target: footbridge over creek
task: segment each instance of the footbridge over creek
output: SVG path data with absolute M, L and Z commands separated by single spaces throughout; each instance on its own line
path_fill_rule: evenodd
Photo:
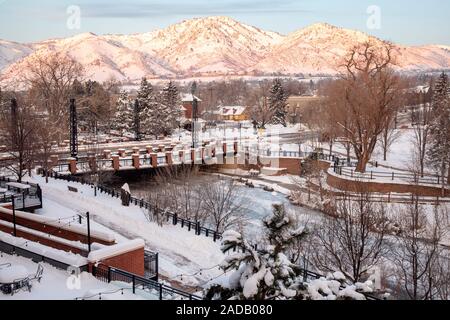
M 240 143 L 235 140 L 226 142 L 208 142 L 197 148 L 193 148 L 182 144 L 168 144 L 141 146 L 137 146 L 126 149 L 120 149 L 113 151 L 105 149 L 100 154 L 90 153 L 83 157 L 75 158 L 61 158 L 57 155 L 52 156 L 50 162 L 53 171 L 62 174 L 76 175 L 95 172 L 104 171 L 152 170 L 157 168 L 184 165 L 220 166 L 226 168 L 235 169 L 239 168 L 249 170 L 253 169 L 259 171 L 265 169 L 272 172 L 281 174 L 285 173 L 299 175 L 302 161 L 305 155 L 298 152 L 273 152 L 267 149 L 261 150 L 257 147 L 246 143 Z

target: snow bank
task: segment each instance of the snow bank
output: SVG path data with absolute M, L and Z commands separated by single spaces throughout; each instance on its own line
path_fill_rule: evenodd
M 125 183 L 122 187 L 121 189 L 130 194 L 131 194 L 130 188 L 128 184 L 129 183 Z
M 68 265 L 79 267 L 87 265 L 87 259 L 79 255 L 45 246 L 41 244 L 34 242 L 29 241 L 23 238 L 14 237 L 6 233 L 0 232 L 0 240 L 11 245 L 43 256 L 52 259 L 59 261 Z
M 71 225 L 67 225 L 61 224 L 61 222 L 49 217 L 41 216 L 21 211 L 15 210 L 16 217 L 19 217 L 44 224 L 46 225 L 73 232 L 83 235 L 87 235 L 87 231 L 85 227 L 81 227 L 75 224 Z M 91 230 L 91 236 L 98 239 L 108 242 L 114 242 L 115 238 L 113 234 L 109 233 L 102 232 L 97 230 Z M 13 211 L 4 207 L 0 207 L 0 212 L 6 214 L 13 215 Z
M 12 283 L 15 281 L 26 278 L 29 274 L 28 275 L 28 271 L 24 266 L 18 265 L 14 265 L 7 268 L 1 269 L 0 272 L 0 283 L 6 284 L 8 283 Z
M 75 248 L 82 250 L 86 250 L 87 246 L 87 245 L 82 243 L 79 241 L 72 241 L 53 235 L 42 232 L 27 228 L 22 226 L 16 225 L 16 229 L 32 235 L 35 235 L 45 239 L 46 238 L 54 242 L 70 246 L 70 247 Z M 0 225 L 2 225 L 8 227 L 12 229 L 14 225 L 10 222 L 0 221 Z
M 96 263 L 103 260 L 116 256 L 129 252 L 137 250 L 145 247 L 145 242 L 141 239 L 136 239 L 130 241 L 121 243 L 94 251 L 90 252 L 88 256 L 88 261 L 92 263 Z

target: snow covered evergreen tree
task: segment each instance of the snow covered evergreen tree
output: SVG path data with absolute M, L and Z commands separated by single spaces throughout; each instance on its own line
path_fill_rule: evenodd
M 245 239 L 241 233 L 230 230 L 223 233 L 221 251 L 228 255 L 220 266 L 226 272 L 232 272 L 230 276 L 219 284 L 211 283 L 206 293 L 206 299 L 217 300 L 265 300 L 274 299 L 281 300 L 300 299 L 327 300 L 346 299 L 365 300 L 364 294 L 373 292 L 371 280 L 365 283 L 347 284 L 345 277 L 342 273 L 338 272 L 307 282 L 303 277 L 303 270 L 288 259 L 285 253 L 292 244 L 297 240 L 301 241 L 307 234 L 306 228 L 297 227 L 296 215 L 286 211 L 283 205 L 275 204 L 273 208 L 273 215 L 264 220 L 265 237 L 260 248 L 256 248 Z
M 436 83 L 433 91 L 432 106 L 432 119 L 430 125 L 430 130 L 431 140 L 429 149 L 427 154 L 429 162 L 440 172 L 441 177 L 444 177 L 447 170 L 448 176 L 447 183 L 450 183 L 450 89 L 448 76 L 444 73 L 442 73 Z M 445 184 L 445 179 L 442 179 L 443 188 Z
M 111 125 L 112 129 L 120 131 L 121 133 L 128 132 L 132 132 L 134 127 L 134 115 L 132 102 L 127 92 L 126 91 L 122 91 L 116 103 L 116 111 L 112 120 Z
M 277 78 L 273 82 L 270 92 L 269 101 L 269 109 L 272 111 L 273 115 L 271 122 L 273 124 L 280 124 L 286 127 L 287 123 L 286 124 L 287 108 L 287 100 L 288 98 L 284 89 L 282 83 L 281 79 Z
M 155 126 L 155 119 L 157 112 L 157 107 L 153 91 L 152 85 L 148 82 L 146 78 L 142 78 L 141 82 L 140 87 L 137 94 L 139 121 L 139 127 L 140 134 L 154 134 Z
M 273 216 L 265 220 L 264 224 L 266 232 L 266 244 L 257 250 L 238 233 L 234 231 L 228 231 L 223 234 L 222 248 L 221 249 L 224 253 L 228 253 L 235 248 L 242 252 L 235 253 L 228 256 L 220 267 L 225 271 L 236 270 L 230 278 L 230 284 L 233 289 L 231 298 L 236 299 L 246 299 L 263 300 L 275 298 L 282 299 L 291 299 L 297 297 L 300 293 L 296 281 L 298 271 L 295 266 L 291 263 L 284 253 L 290 243 L 294 240 L 305 236 L 306 232 L 303 228 L 296 228 L 296 220 L 293 214 L 286 212 L 283 205 L 274 205 Z
M 166 134 L 170 134 L 177 125 L 178 121 L 180 120 L 181 114 L 179 106 L 181 105 L 178 88 L 171 80 L 167 85 L 167 86 L 163 88 L 162 95 L 162 99 L 161 97 L 163 108 L 164 106 L 163 114 L 166 118 L 165 120 L 166 124 L 164 130 Z

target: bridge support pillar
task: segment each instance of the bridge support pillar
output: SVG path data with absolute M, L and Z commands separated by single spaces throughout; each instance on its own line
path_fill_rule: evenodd
M 110 159 L 111 157 L 111 150 L 104 150 L 103 153 L 104 158 L 106 159 Z
M 58 165 L 59 157 L 58 155 L 51 155 L 50 158 L 50 164 L 53 168 L 54 167 Z
M 97 164 L 96 159 L 96 155 L 94 154 L 89 154 L 88 157 L 88 161 L 90 169 L 94 172 L 95 172 L 97 168 L 96 169 Z
M 206 155 L 207 157 L 207 152 L 206 154 L 205 150 L 206 152 L 205 147 L 201 147 L 201 158 L 204 162 Z
M 179 153 L 180 162 L 183 164 L 185 163 L 184 152 L 184 150 L 180 150 Z
M 69 158 L 69 169 L 72 175 L 75 175 L 77 171 L 77 160 L 74 158 Z
M 132 148 L 133 154 L 138 154 L 139 156 L 140 152 L 140 148 L 138 147 L 134 147 Z
M 153 168 L 157 168 L 158 166 L 158 160 L 157 153 L 151 153 L 151 160 L 152 166 Z
M 153 152 L 153 147 L 151 146 L 146 146 L 147 155 L 148 154 L 154 153 Z
M 140 167 L 140 157 L 139 153 L 135 153 L 132 155 L 132 159 L 134 168 L 138 170 Z
M 166 161 L 167 165 L 172 166 L 173 164 L 172 152 L 170 151 L 171 152 L 166 152 Z
M 197 159 L 196 158 L 196 149 L 192 148 L 191 149 L 191 160 L 193 164 L 195 164 Z
M 113 168 L 115 171 L 119 171 L 120 168 L 119 155 L 113 155 L 112 158 Z
M 124 149 L 118 149 L 118 153 L 120 157 L 125 157 L 125 154 L 126 150 Z

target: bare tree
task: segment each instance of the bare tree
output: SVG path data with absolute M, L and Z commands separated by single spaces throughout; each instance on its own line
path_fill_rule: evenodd
M 440 242 L 443 236 L 442 219 L 441 213 L 436 209 L 432 215 L 427 215 L 422 205 L 420 205 L 418 196 L 412 194 L 412 203 L 405 208 L 395 219 L 400 229 L 400 235 L 392 245 L 392 260 L 396 269 L 396 276 L 398 281 L 407 297 L 414 300 L 428 300 L 437 298 L 437 289 L 439 285 L 436 271 L 438 267 L 440 251 Z
M 66 125 L 68 122 L 68 104 L 72 94 L 72 86 L 75 81 L 83 77 L 83 67 L 77 62 L 68 56 L 57 53 L 52 53 L 48 55 L 39 55 L 28 62 L 24 71 L 22 80 L 25 85 L 30 88 L 30 97 L 37 108 L 48 112 L 51 126 L 58 134 L 61 140 L 67 132 Z
M 431 104 L 425 102 L 420 105 L 421 109 L 419 115 L 420 113 L 420 118 L 414 126 L 414 141 L 415 157 L 417 161 L 420 168 L 420 174 L 423 178 L 424 175 L 428 145 L 430 137 L 430 124 L 432 112 L 431 111 Z
M 35 139 L 36 127 L 35 119 L 32 108 L 24 103 L 22 98 L 19 105 L 16 99 L 12 99 L 10 110 L 4 109 L 0 116 L 0 125 L 3 129 L 2 139 L 5 143 L 9 152 L 9 155 L 12 160 L 10 164 L 6 167 L 17 177 L 17 181 L 21 182 L 27 171 L 30 171 L 35 157 L 36 143 Z
M 148 203 L 152 206 L 148 210 L 147 214 L 147 218 L 150 222 L 154 222 L 161 226 L 164 224 L 166 214 L 169 209 L 171 202 L 171 195 L 165 190 L 161 190 L 158 192 L 152 192 L 148 193 L 146 198 Z
M 434 273 L 437 277 L 437 287 L 436 285 L 437 293 L 437 298 L 443 300 L 450 300 L 450 252 L 447 250 L 441 250 L 436 270 L 434 270 Z
M 270 91 L 270 83 L 266 82 L 262 82 L 257 89 L 254 89 L 247 99 L 246 104 L 250 106 L 250 114 L 252 119 L 260 128 L 264 129 L 267 124 L 271 121 L 274 114 L 270 107 L 269 101 Z
M 315 244 L 316 251 L 313 257 L 314 264 L 321 270 L 326 271 L 341 271 L 351 282 L 358 282 L 362 280 L 372 268 L 378 264 L 385 251 L 384 241 L 388 226 L 386 217 L 385 206 L 382 204 L 375 204 L 368 200 L 368 193 L 359 193 L 356 199 L 345 196 L 341 199 L 336 200 L 330 212 L 330 216 L 323 219 L 321 226 L 314 234 L 313 240 Z
M 399 94 L 399 77 L 391 68 L 394 58 L 394 47 L 388 43 L 379 45 L 369 41 L 352 49 L 346 58 L 343 67 L 345 71 L 341 75 L 341 79 L 334 84 L 341 90 L 332 90 L 328 97 L 329 101 L 337 92 L 340 96 L 338 101 L 343 101 L 342 108 L 347 109 L 341 113 L 337 112 L 331 119 L 344 129 L 358 161 L 357 171 L 364 172 L 375 148 L 378 140 L 384 129 L 397 110 Z
M 383 160 L 387 162 L 387 156 L 392 146 L 401 136 L 401 132 L 395 129 L 394 126 L 394 119 L 388 119 L 389 123 L 385 125 L 382 131 L 381 135 L 379 139 L 380 144 L 383 151 Z
M 46 118 L 41 117 L 41 118 L 36 119 L 35 143 L 36 147 L 36 158 L 45 175 L 46 183 L 48 183 L 49 173 L 52 168 L 52 164 L 50 162 L 50 158 L 52 155 L 52 142 L 56 140 L 56 135 L 55 131 L 48 123 Z
M 182 218 L 188 219 L 194 222 L 205 223 L 206 215 L 202 208 L 203 199 L 201 198 L 203 185 L 199 177 L 198 168 L 188 166 L 184 166 L 180 168 L 164 168 L 158 171 L 155 180 L 159 190 L 163 189 L 167 190 L 165 192 L 171 195 L 171 201 L 169 205 L 170 210 L 177 213 Z
M 317 184 L 318 185 L 320 200 L 323 201 L 324 199 L 324 191 L 322 179 L 323 175 L 323 170 L 321 166 L 318 158 L 314 159 L 307 159 L 302 165 L 302 175 L 306 180 L 306 185 L 308 192 L 308 201 L 311 201 L 311 192 Z M 303 185 L 302 181 L 295 181 L 297 185 Z
M 244 209 L 242 201 L 239 195 L 238 185 L 232 179 L 227 179 L 225 180 L 209 181 L 203 185 L 202 191 L 203 205 L 203 209 L 208 215 L 208 220 L 213 225 L 216 232 L 223 232 L 230 227 L 238 225 L 244 221 Z

